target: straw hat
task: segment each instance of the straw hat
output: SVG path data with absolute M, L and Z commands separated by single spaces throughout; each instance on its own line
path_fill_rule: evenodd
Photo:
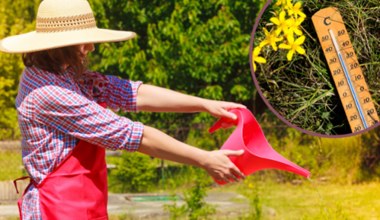
M 135 32 L 103 29 L 97 28 L 95 19 L 91 8 L 87 0 L 45 0 L 41 2 L 38 11 L 36 21 L 36 30 L 25 34 L 22 34 L 5 38 L 0 41 L 0 50 L 9 53 L 26 53 L 62 47 L 80 44 L 89 43 L 112 42 L 128 40 L 136 36 Z

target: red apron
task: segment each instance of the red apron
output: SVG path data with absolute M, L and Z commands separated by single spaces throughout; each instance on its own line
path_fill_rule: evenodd
M 61 220 L 72 219 L 79 219 L 84 220 L 89 219 L 104 220 L 108 219 L 107 208 L 108 193 L 107 186 L 107 171 L 105 159 L 105 149 L 83 141 L 79 142 L 70 155 L 60 164 L 56 170 L 51 173 L 38 185 L 32 182 L 39 192 L 40 208 L 42 219 L 46 219 L 50 220 L 57 219 Z M 18 202 L 20 213 L 20 218 L 22 219 L 21 207 L 22 197 Z M 28 187 L 24 193 L 27 191 Z

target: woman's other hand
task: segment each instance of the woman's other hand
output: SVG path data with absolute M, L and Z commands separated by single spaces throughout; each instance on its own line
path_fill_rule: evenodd
M 224 182 L 228 183 L 229 182 L 236 182 L 240 180 L 245 178 L 244 174 L 232 163 L 228 156 L 238 156 L 243 154 L 244 150 L 235 151 L 233 150 L 216 150 L 207 152 L 205 158 L 202 159 L 201 165 L 215 180 Z

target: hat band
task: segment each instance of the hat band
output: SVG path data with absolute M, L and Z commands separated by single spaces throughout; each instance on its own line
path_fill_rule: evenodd
M 37 17 L 36 23 L 36 32 L 46 33 L 51 32 L 59 32 L 75 30 L 79 29 L 96 28 L 96 22 L 94 17 L 92 13 L 88 13 L 88 14 L 64 17 L 46 18 Z

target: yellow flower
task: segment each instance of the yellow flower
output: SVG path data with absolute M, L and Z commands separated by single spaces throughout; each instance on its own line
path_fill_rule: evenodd
M 248 186 L 248 188 L 253 189 L 254 187 L 255 186 L 251 183 L 249 183 Z
M 278 0 L 275 5 L 278 6 L 286 6 L 287 4 L 287 0 Z
M 305 40 L 305 36 L 303 35 L 297 39 L 295 41 L 293 35 L 288 35 L 287 38 L 288 44 L 285 44 L 283 43 L 279 45 L 279 48 L 284 49 L 288 49 L 289 51 L 287 55 L 288 62 L 289 61 L 291 61 L 295 52 L 297 52 L 302 55 L 305 54 L 305 51 L 301 46 Z
M 277 51 L 277 42 L 281 41 L 283 39 L 279 37 L 273 32 L 267 32 L 269 31 L 265 28 L 263 28 L 266 38 L 261 42 L 259 47 L 264 47 L 262 46 L 268 45 L 272 46 L 273 50 L 276 51 Z
M 294 33 L 299 36 L 303 35 L 302 34 L 302 30 L 300 28 L 300 24 L 305 20 L 302 18 L 297 18 L 299 19 L 291 18 L 289 20 L 289 24 L 288 31 L 287 29 L 286 35 L 293 35 L 293 33 Z
M 294 15 L 295 19 L 296 18 L 299 16 L 303 18 L 307 17 L 306 16 L 302 11 L 302 3 L 300 2 L 295 3 L 294 6 L 291 1 L 292 0 L 287 0 L 287 7 L 288 13 L 291 17 L 291 15 Z
M 256 64 L 254 63 L 261 63 L 265 64 L 266 63 L 266 59 L 262 57 L 259 56 L 259 55 L 261 51 L 261 47 L 258 47 L 254 48 L 252 56 L 252 61 L 254 69 L 255 72 L 256 70 Z
M 282 32 L 285 34 L 286 33 L 287 33 L 290 21 L 286 19 L 285 20 L 285 15 L 286 15 L 285 11 L 281 11 L 279 15 L 279 17 L 273 17 L 269 20 L 276 25 L 277 25 L 277 28 L 275 32 L 277 36 Z

